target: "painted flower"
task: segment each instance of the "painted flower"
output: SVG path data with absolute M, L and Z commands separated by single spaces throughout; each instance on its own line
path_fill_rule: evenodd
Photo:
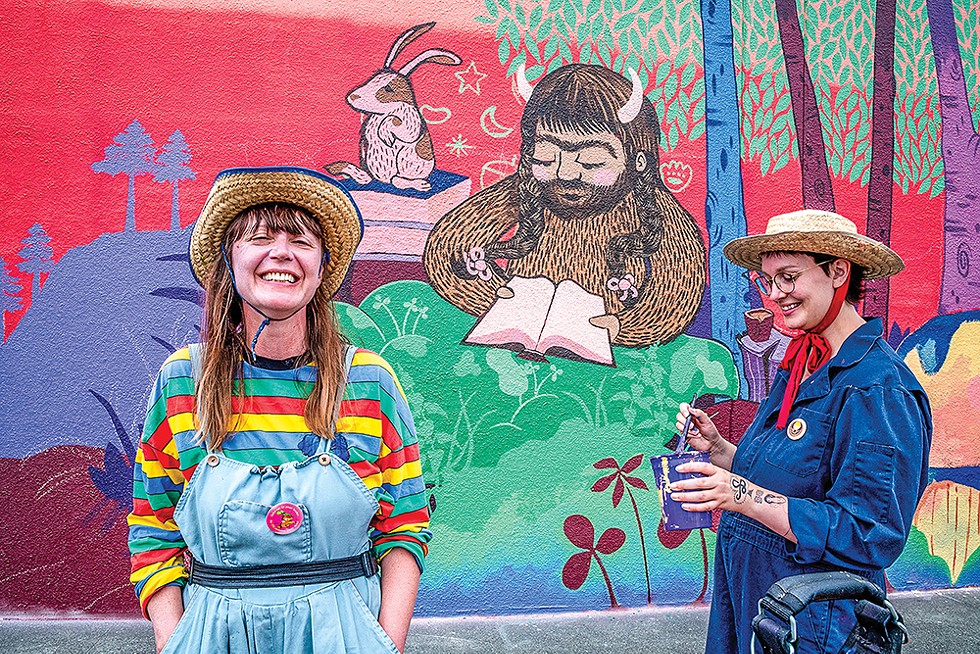
M 632 274 L 626 273 L 621 278 L 611 277 L 607 282 L 607 287 L 611 290 L 619 294 L 620 301 L 624 302 L 629 299 L 638 297 L 638 290 L 635 284 L 635 279 Z

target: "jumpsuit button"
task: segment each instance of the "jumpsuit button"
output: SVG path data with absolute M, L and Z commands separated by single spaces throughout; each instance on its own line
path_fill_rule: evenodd
M 326 466 L 331 465 L 331 459 L 329 454 L 324 453 L 319 455 L 318 460 L 321 465 Z
M 219 457 L 215 454 L 209 454 L 205 460 L 208 466 L 214 467 L 218 465 L 219 461 Z

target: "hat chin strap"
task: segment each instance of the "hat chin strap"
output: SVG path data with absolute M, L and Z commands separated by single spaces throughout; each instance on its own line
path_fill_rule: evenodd
M 287 316 L 280 318 L 272 318 L 255 306 L 242 296 L 237 287 L 237 281 L 225 249 L 224 243 L 221 243 L 221 250 L 222 258 L 228 271 L 236 294 L 242 302 L 246 304 L 262 317 L 263 320 L 252 339 L 250 346 L 250 351 L 252 355 L 252 361 L 256 361 L 256 346 L 259 336 L 267 325 L 273 321 L 282 321 L 290 319 L 300 311 L 306 308 L 306 305 L 301 306 Z M 322 275 L 323 268 L 330 259 L 329 251 L 325 250 L 318 269 L 318 278 Z
M 780 365 L 782 369 L 790 370 L 789 376 L 777 420 L 777 429 L 785 429 L 791 409 L 803 379 L 806 368 L 813 372 L 832 358 L 832 349 L 828 341 L 822 334 L 837 318 L 843 305 L 848 289 L 851 274 L 849 270 L 841 286 L 836 289 L 831 303 L 825 315 L 818 325 L 793 338 Z

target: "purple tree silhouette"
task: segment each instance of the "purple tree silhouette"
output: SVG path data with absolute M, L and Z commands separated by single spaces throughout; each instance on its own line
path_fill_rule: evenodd
M 138 120 L 134 120 L 125 130 L 114 137 L 114 144 L 104 148 L 105 158 L 91 165 L 91 169 L 97 173 L 104 173 L 114 176 L 121 173 L 128 176 L 128 189 L 125 231 L 135 231 L 135 178 L 140 175 L 154 173 L 161 166 L 154 158 L 156 150 L 151 137 L 144 129 Z
M 18 251 L 18 255 L 23 261 L 16 265 L 21 271 L 32 275 L 32 289 L 31 302 L 35 300 L 41 287 L 40 274 L 50 271 L 53 267 L 53 250 L 47 243 L 51 240 L 40 223 L 35 223 L 28 231 L 28 235 L 21 242 L 24 247 Z
M 23 304 L 20 294 L 22 287 L 14 276 L 10 272 L 4 260 L 0 256 L 0 345 L 4 342 L 6 338 L 4 319 L 4 313 L 9 312 L 15 312 L 20 310 Z
M 867 235 L 889 246 L 892 220 L 894 174 L 893 164 L 894 152 L 894 112 L 896 80 L 894 71 L 895 49 L 896 0 L 876 0 L 875 9 L 871 145 L 872 150 L 868 191 Z M 887 326 L 890 285 L 888 278 L 869 281 L 866 285 L 866 293 L 863 306 L 863 316 L 882 318 L 883 324 Z
M 821 122 L 813 84 L 806 58 L 805 49 L 796 0 L 775 0 L 778 28 L 790 91 L 792 111 L 795 123 L 799 154 L 801 160 L 804 208 L 835 211 L 835 202 L 830 174 L 827 162 Z
M 652 603 L 652 596 L 648 560 L 643 529 L 637 504 L 629 486 L 644 490 L 649 490 L 649 486 L 640 478 L 627 475 L 638 468 L 642 462 L 644 457 L 642 453 L 634 456 L 620 466 L 614 458 L 605 458 L 593 464 L 596 469 L 615 469 L 612 473 L 597 480 L 591 488 L 592 492 L 602 492 L 613 485 L 612 501 L 613 507 L 616 508 L 625 494 L 630 498 L 637 524 L 644 565 L 647 589 L 647 600 L 648 604 Z
M 944 208 L 944 254 L 939 314 L 947 314 L 980 306 L 980 257 L 980 203 L 976 194 L 980 185 L 980 135 L 975 128 L 970 108 L 952 4 L 950 0 L 927 0 L 927 13 L 937 74 L 941 115 L 941 149 L 943 160 L 945 185 Z
M 610 600 L 610 609 L 618 606 L 609 576 L 598 554 L 609 555 L 618 550 L 625 543 L 625 532 L 617 528 L 606 529 L 596 543 L 594 528 L 590 520 L 584 516 L 576 514 L 566 518 L 563 528 L 565 534 L 572 544 L 585 551 L 573 554 L 564 565 L 562 572 L 563 584 L 571 590 L 577 590 L 583 585 L 590 571 L 591 563 L 593 557 L 600 569 L 608 591 Z
M 160 167 L 154 174 L 154 181 L 159 183 L 172 182 L 171 224 L 169 229 L 174 232 L 180 229 L 178 201 L 178 186 L 180 180 L 195 180 L 195 173 L 187 164 L 191 158 L 190 148 L 180 130 L 175 130 L 166 143 L 162 146 L 161 151 L 157 156 L 156 160 Z

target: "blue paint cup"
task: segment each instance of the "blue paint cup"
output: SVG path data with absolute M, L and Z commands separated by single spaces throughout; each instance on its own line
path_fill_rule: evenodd
M 681 503 L 674 500 L 670 497 L 669 484 L 686 479 L 702 477 L 701 473 L 683 473 L 677 472 L 676 468 L 684 463 L 699 462 L 709 463 L 710 459 L 710 454 L 706 452 L 691 451 L 651 457 L 652 464 L 661 505 L 665 530 L 669 531 L 688 530 L 706 528 L 712 526 L 712 515 L 711 511 L 703 512 L 692 512 L 683 510 Z

